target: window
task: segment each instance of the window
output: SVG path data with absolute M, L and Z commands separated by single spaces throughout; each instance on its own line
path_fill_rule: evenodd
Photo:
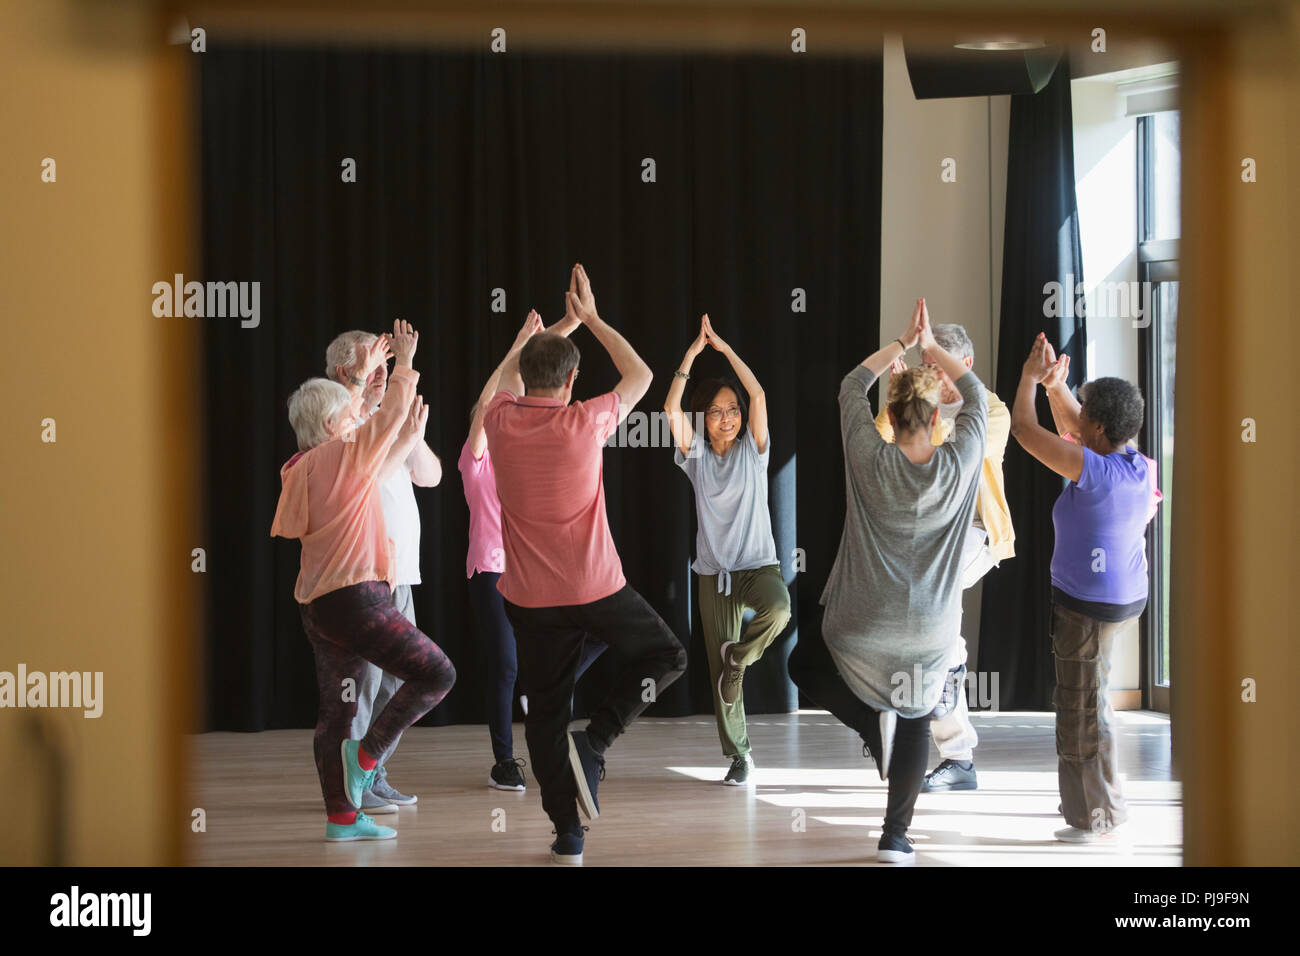
M 1146 402 L 1146 422 L 1139 440 L 1143 451 L 1157 463 L 1158 484 L 1164 499 L 1148 533 L 1148 554 L 1151 578 L 1150 595 L 1145 616 L 1142 663 L 1145 706 L 1167 711 L 1170 676 L 1169 645 L 1170 568 L 1174 461 L 1174 402 L 1176 339 L 1179 295 L 1178 272 L 1180 165 L 1180 116 L 1176 110 L 1137 117 L 1138 275 L 1148 326 L 1139 330 L 1139 355 L 1140 383 Z

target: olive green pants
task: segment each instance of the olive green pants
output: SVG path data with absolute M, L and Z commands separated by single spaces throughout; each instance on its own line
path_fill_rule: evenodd
M 717 593 L 717 575 L 699 575 L 699 606 L 708 660 L 716 721 L 724 755 L 733 758 L 750 752 L 743 701 L 743 690 L 733 705 L 725 705 L 719 697 L 718 680 L 722 670 L 721 647 L 727 641 L 739 642 L 732 652 L 732 658 L 747 666 L 758 660 L 767 648 L 783 631 L 791 616 L 790 598 L 779 564 L 761 568 L 731 572 L 731 595 Z M 747 607 L 756 614 L 742 635 L 743 614 Z

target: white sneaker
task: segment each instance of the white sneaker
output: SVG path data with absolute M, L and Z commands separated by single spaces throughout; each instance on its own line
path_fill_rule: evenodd
M 1064 829 L 1056 831 L 1054 835 L 1058 841 L 1071 844 L 1113 844 L 1116 840 L 1115 829 L 1094 831 L 1089 829 L 1082 829 L 1071 826 Z
M 881 744 L 880 775 L 882 780 L 887 782 L 897 722 L 897 714 L 890 710 L 881 710 L 879 714 Z

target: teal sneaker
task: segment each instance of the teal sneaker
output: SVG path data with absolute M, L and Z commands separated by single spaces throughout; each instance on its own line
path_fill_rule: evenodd
M 365 790 L 371 789 L 375 775 L 375 770 L 366 771 L 361 768 L 357 760 L 357 753 L 359 749 L 359 740 L 344 740 L 341 745 L 343 781 L 347 799 L 354 808 L 360 809 L 362 805 L 362 795 Z
M 354 823 L 350 825 L 327 822 L 326 842 L 349 842 L 365 840 L 387 840 L 397 837 L 397 831 L 392 828 L 376 824 L 374 820 L 362 812 L 358 811 Z

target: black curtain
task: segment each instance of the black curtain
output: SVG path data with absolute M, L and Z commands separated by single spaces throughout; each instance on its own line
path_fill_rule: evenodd
M 835 396 L 841 376 L 877 346 L 879 319 L 881 64 L 878 49 L 861 58 L 557 55 L 212 45 L 200 60 L 203 281 L 260 281 L 261 324 L 242 329 L 237 319 L 204 319 L 207 473 L 208 729 L 247 730 L 314 725 L 316 701 L 313 664 L 292 596 L 300 546 L 268 536 L 283 462 L 296 450 L 284 400 L 303 379 L 323 373 L 325 345 L 347 328 L 381 331 L 400 315 L 420 329 L 420 390 L 433 409 L 426 439 L 445 465 L 440 487 L 420 490 L 422 584 L 413 590 L 418 622 L 458 666 L 458 685 L 424 723 L 482 722 L 482 670 L 464 573 L 468 515 L 456 466 L 471 403 L 533 306 L 550 322 L 560 317 L 570 264 L 587 266 L 602 315 L 629 338 L 657 375 L 640 411 L 660 409 L 670 378 L 704 311 L 759 375 L 772 407 L 771 505 L 776 541 L 799 613 L 789 632 L 750 673 L 745 699 L 750 713 L 791 711 L 797 698 L 783 666 L 800 622 L 811 614 L 838 544 L 844 497 Z M 693 579 L 694 510 L 689 486 L 667 448 L 606 450 L 605 481 L 611 527 L 628 578 L 687 644 L 692 667 L 648 713 L 662 717 L 712 711 Z M 583 356 L 578 398 L 609 390 L 618 374 L 589 332 L 574 335 Z M 615 664 L 602 658 L 578 686 L 579 713 Z M 695 377 L 724 370 L 726 361 L 710 350 L 696 364 Z M 356 183 L 342 182 L 343 160 L 356 160 Z M 505 313 L 492 311 L 495 289 L 505 290 Z M 643 182 L 646 158 L 654 161 L 654 182 Z
M 1084 317 L 1075 293 L 1083 281 L 1074 170 L 1071 101 L 1068 62 L 1062 61 L 1048 85 L 1038 93 L 1011 96 L 1003 267 L 996 391 L 1011 407 L 1024 363 L 1037 333 L 1045 332 L 1055 348 L 1071 356 L 1070 385 L 1086 379 L 1086 337 Z M 1007 497 L 1016 533 L 1015 556 L 985 577 L 980 618 L 979 670 L 999 674 L 999 708 L 1050 710 L 1055 679 L 1049 634 L 1050 564 L 1053 547 L 1052 507 L 1063 488 L 1063 480 L 1028 455 L 1013 438 L 1008 443 L 1004 467 Z M 1052 428 L 1049 407 L 1040 388 L 1038 397 L 1039 419 Z M 1048 283 L 1060 284 L 1054 299 Z

